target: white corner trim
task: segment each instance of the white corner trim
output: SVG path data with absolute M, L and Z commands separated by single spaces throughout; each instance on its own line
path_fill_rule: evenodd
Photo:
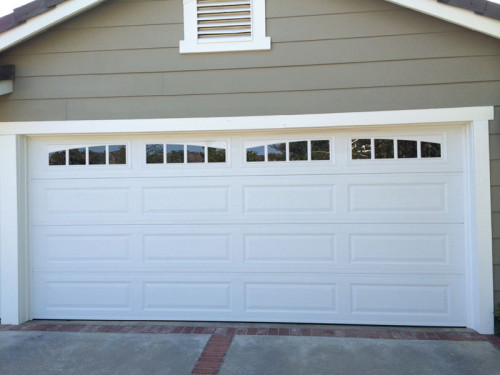
M 2 80 L 4 81 L 0 81 L 0 95 L 3 95 L 8 94 L 13 92 L 13 80 Z
M 476 14 L 472 11 L 440 3 L 435 0 L 386 0 L 386 1 L 429 15 L 485 34 L 492 36 L 496 38 L 500 38 L 500 21 L 491 18 Z
M 53 9 L 27 20 L 27 22 L 17 26 L 12 29 L 0 34 L 0 52 L 11 47 L 60 23 L 99 4 L 106 0 L 69 0 L 60 4 L 59 4 Z
M 358 126 L 379 126 L 449 123 L 459 123 L 482 120 L 489 120 L 494 118 L 494 107 L 462 107 L 457 108 L 410 110 L 365 112 L 301 115 L 259 116 L 234 117 L 184 118 L 161 119 L 92 120 L 70 121 L 4 122 L 0 122 L 0 135 L 5 134 L 39 135 L 46 134 L 102 134 L 125 133 L 164 132 L 230 131 L 247 130 L 261 130 L 323 128 Z
M 490 165 L 488 121 L 482 120 L 480 121 L 472 121 L 468 130 L 468 147 L 469 163 L 468 168 L 469 174 L 468 183 L 469 203 L 468 236 L 470 252 L 468 262 L 467 282 L 468 288 L 468 319 L 467 326 L 482 334 L 493 334 L 494 330 L 493 302 L 492 233 L 490 188 Z

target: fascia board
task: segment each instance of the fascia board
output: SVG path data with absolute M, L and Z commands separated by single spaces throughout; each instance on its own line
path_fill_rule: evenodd
M 386 1 L 414 10 L 455 24 L 492 36 L 496 38 L 500 38 L 500 21 L 477 14 L 469 10 L 459 8 L 440 3 L 435 0 L 386 0 Z
M 5 50 L 42 32 L 68 19 L 102 3 L 104 0 L 69 0 L 60 4 L 59 4 L 53 9 L 32 18 L 31 18 L 24 23 L 0 34 L 0 52 Z

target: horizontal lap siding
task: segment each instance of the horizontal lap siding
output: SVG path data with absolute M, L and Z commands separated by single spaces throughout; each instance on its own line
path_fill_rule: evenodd
M 500 42 L 496 39 L 378 0 L 267 0 L 267 32 L 273 42 L 271 51 L 193 55 L 179 55 L 178 44 L 183 37 L 181 0 L 153 1 L 109 0 L 102 5 L 0 55 L 0 64 L 15 64 L 17 72 L 14 94 L 0 97 L 0 121 L 228 116 L 347 112 L 471 106 L 500 105 Z M 491 124 L 491 165 L 496 303 L 500 303 L 500 141 L 500 110 L 496 109 L 496 121 Z

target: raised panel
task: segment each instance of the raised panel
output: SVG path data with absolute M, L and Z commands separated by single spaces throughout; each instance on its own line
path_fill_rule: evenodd
M 189 235 L 149 234 L 144 236 L 143 242 L 144 244 L 144 258 L 145 262 L 199 262 L 230 261 L 229 235 L 207 235 L 194 233 Z
M 73 187 L 71 188 L 45 188 L 45 210 L 47 214 L 68 215 L 103 214 L 127 213 L 129 210 L 129 188 L 91 188 L 93 187 L 79 188 Z M 37 202 L 38 205 L 43 202 Z
M 285 312 L 309 312 L 328 311 L 333 313 L 337 311 L 337 284 L 319 283 L 248 283 L 245 286 L 245 311 L 250 312 L 274 312 L 278 311 Z
M 230 310 L 232 307 L 231 294 L 231 287 L 230 283 L 212 283 L 208 282 L 204 283 L 192 282 L 147 282 L 143 284 L 144 296 L 144 310 L 183 310 L 187 311 L 200 310 Z
M 71 235 L 46 235 L 44 246 L 39 250 L 45 254 L 46 262 L 51 263 L 110 262 L 120 262 L 129 261 L 130 241 L 130 237 L 126 235 L 108 235 L 104 234 L 96 235 L 80 235 L 75 234 Z
M 349 196 L 349 212 L 358 213 L 391 213 L 395 212 L 412 213 L 445 213 L 447 210 L 447 184 L 403 183 L 382 184 L 376 183 L 369 184 L 357 185 L 353 184 L 348 186 Z
M 124 282 L 114 282 L 80 281 L 53 281 L 45 283 L 45 296 L 44 301 L 47 310 L 130 310 L 130 283 Z
M 334 212 L 334 193 L 335 189 L 333 185 L 288 186 L 284 185 L 281 186 L 248 186 L 244 187 L 244 205 L 246 213 L 288 213 L 319 212 Z
M 245 261 L 251 263 L 292 263 L 335 262 L 335 236 L 331 235 L 312 234 L 268 235 L 254 235 L 245 235 Z
M 352 312 L 355 314 L 410 314 L 414 315 L 425 314 L 450 314 L 450 291 L 448 285 L 405 285 L 402 281 L 400 285 L 378 284 L 355 284 L 351 285 L 351 294 Z
M 229 208 L 228 199 L 229 191 L 229 187 L 224 186 L 220 187 L 202 186 L 204 187 L 149 187 L 143 189 L 143 212 L 147 214 L 153 213 L 158 214 L 193 213 L 223 213 L 228 212 Z
M 403 264 L 407 265 L 412 264 L 439 264 L 441 265 L 449 263 L 449 243 L 447 235 L 420 234 L 381 234 L 359 234 L 351 235 L 349 241 L 350 259 L 350 263 L 355 264 Z

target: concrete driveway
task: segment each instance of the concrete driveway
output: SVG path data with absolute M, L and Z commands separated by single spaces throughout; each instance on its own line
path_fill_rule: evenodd
M 246 374 L 271 375 L 398 374 L 438 375 L 500 374 L 500 337 L 479 335 L 468 329 L 381 327 L 358 327 L 346 326 L 237 324 L 124 322 L 46 322 L 32 321 L 19 326 L 0 326 L 0 375 L 91 375 L 95 374 L 118 375 L 149 375 L 218 374 L 229 375 Z

